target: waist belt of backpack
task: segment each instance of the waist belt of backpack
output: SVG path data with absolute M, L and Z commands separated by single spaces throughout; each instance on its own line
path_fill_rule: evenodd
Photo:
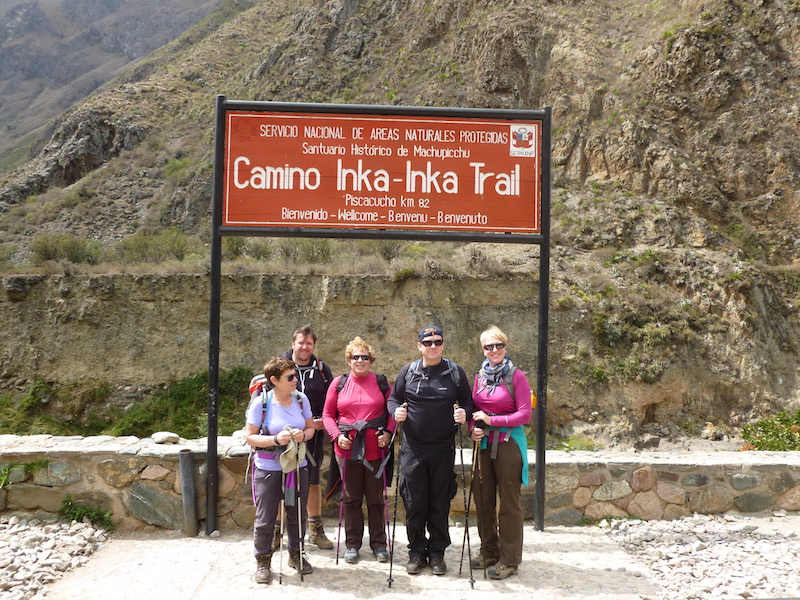
M 370 471 L 374 470 L 365 457 L 365 441 L 364 432 L 369 429 L 378 429 L 385 428 L 388 422 L 388 417 L 386 413 L 369 421 L 359 420 L 351 424 L 339 422 L 338 427 L 341 432 L 346 434 L 351 431 L 356 431 L 356 435 L 352 439 L 351 457 L 360 462 Z
M 494 431 L 494 435 L 491 442 L 490 453 L 490 459 L 495 460 L 497 457 L 497 455 L 501 433 L 500 428 L 494 427 L 490 425 L 489 426 L 490 431 Z M 493 413 L 487 413 L 487 415 L 492 416 L 498 416 Z

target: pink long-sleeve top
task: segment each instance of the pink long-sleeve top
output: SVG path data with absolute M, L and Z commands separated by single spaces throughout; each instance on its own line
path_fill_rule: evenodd
M 495 427 L 513 428 L 529 423 L 532 415 L 531 394 L 530 386 L 525 375 L 522 370 L 518 369 L 513 373 L 514 399 L 510 395 L 507 385 L 497 385 L 491 395 L 478 374 L 475 378 L 473 388 L 473 398 L 475 410 L 481 410 L 491 415 L 488 425 Z M 507 434 L 501 437 L 502 442 L 509 436 Z M 490 440 L 493 433 L 491 431 Z
M 341 376 L 334 378 L 327 391 L 322 417 L 325 430 L 335 441 L 341 433 L 338 423 L 352 424 L 360 420 L 369 421 L 386 413 L 386 400 L 391 390 L 384 397 L 378 384 L 376 374 L 370 371 L 365 377 L 356 377 L 353 373 L 349 374 L 341 391 L 337 393 L 337 388 Z M 378 445 L 377 430 L 365 430 L 365 460 L 376 460 L 382 458 L 382 452 Z M 397 425 L 392 418 L 388 417 L 387 428 L 391 433 Z M 346 452 L 334 443 L 334 448 L 337 455 L 344 457 Z M 347 435 L 354 437 L 356 432 L 351 430 Z

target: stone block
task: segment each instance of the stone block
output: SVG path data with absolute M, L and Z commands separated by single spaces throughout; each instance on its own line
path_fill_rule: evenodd
M 37 485 L 52 487 L 62 487 L 79 482 L 82 478 L 82 474 L 80 468 L 76 464 L 66 461 L 55 461 L 48 463 L 46 467 L 34 470 L 32 477 L 32 482 Z
M 707 485 L 709 482 L 709 478 L 707 475 L 699 474 L 688 474 L 681 479 L 681 483 L 686 487 L 699 487 Z
M 604 473 L 600 472 L 581 474 L 579 480 L 579 485 L 582 487 L 598 487 L 606 482 L 606 477 Z
M 691 512 L 686 506 L 682 506 L 675 504 L 667 504 L 664 508 L 663 518 L 669 520 L 679 519 L 690 516 Z
M 783 494 L 796 486 L 797 481 L 791 473 L 787 472 L 783 472 L 770 482 L 770 489 L 778 494 Z
M 17 507 L 30 510 L 40 508 L 50 513 L 57 513 L 61 506 L 65 497 L 64 491 L 58 488 L 22 483 L 7 487 L 8 492 L 7 501 L 8 507 L 13 508 Z
M 631 487 L 634 492 L 642 492 L 652 490 L 656 482 L 655 474 L 651 466 L 647 466 L 636 470 L 632 473 Z
M 147 463 L 144 459 L 131 457 L 120 459 L 109 459 L 101 461 L 98 466 L 98 471 L 105 482 L 109 485 L 116 488 L 121 488 L 129 486 L 133 481 L 137 479 L 139 472 L 146 467 Z
M 778 499 L 777 504 L 778 508 L 790 511 L 800 511 L 800 485 L 792 488 L 780 497 Z
M 546 500 L 546 506 L 553 508 L 557 508 L 567 506 L 572 506 L 573 500 L 574 492 L 570 491 L 566 491 L 554 495 L 550 497 Z
M 731 476 L 731 485 L 735 490 L 740 491 L 757 487 L 761 482 L 761 478 L 755 474 L 744 474 L 741 473 Z
M 655 491 L 650 490 L 636 494 L 628 505 L 627 509 L 628 513 L 632 516 L 638 517 L 644 520 L 654 520 L 663 518 L 663 509 L 662 502 Z
M 734 496 L 727 486 L 717 485 L 713 485 L 694 491 L 689 494 L 689 508 L 693 513 L 712 514 L 721 514 L 733 508 Z
M 545 489 L 546 493 L 551 494 L 569 490 L 573 490 L 579 486 L 579 478 L 577 473 L 564 473 L 550 469 L 545 471 Z
M 595 490 L 592 496 L 596 500 L 603 502 L 605 502 L 621 498 L 630 495 L 633 491 L 630 485 L 627 481 L 612 481 L 604 484 Z
M 163 480 L 172 472 L 160 465 L 150 464 L 139 475 L 140 479 L 156 481 Z
M 545 519 L 546 524 L 553 526 L 574 526 L 579 525 L 583 521 L 584 515 L 579 511 L 573 508 L 569 508 L 555 512 L 546 516 Z
M 255 507 L 251 505 L 242 505 L 235 510 L 231 512 L 230 516 L 237 526 L 241 528 L 248 529 L 252 528 L 254 522 L 255 512 Z
M 686 503 L 686 491 L 681 487 L 672 483 L 659 481 L 656 485 L 656 492 L 662 500 L 668 503 L 682 505 Z
M 753 492 L 748 492 L 736 498 L 734 502 L 737 508 L 744 513 L 752 513 L 764 511 L 771 507 L 775 504 L 775 498 L 768 494 Z
M 584 509 L 584 514 L 586 518 L 599 520 L 608 517 L 627 517 L 629 513 L 609 502 L 592 502 Z
M 181 529 L 183 525 L 183 509 L 181 500 L 156 486 L 140 481 L 135 481 L 130 485 L 129 506 L 130 512 L 138 519 L 150 524 L 169 529 Z
M 583 508 L 588 505 L 591 500 L 592 494 L 591 489 L 584 487 L 579 487 L 573 494 L 572 506 L 575 508 Z

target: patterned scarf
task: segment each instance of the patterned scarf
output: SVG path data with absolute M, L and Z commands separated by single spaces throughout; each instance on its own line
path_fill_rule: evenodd
M 513 364 L 509 358 L 505 357 L 501 362 L 494 366 L 491 366 L 488 359 L 484 360 L 479 372 L 480 376 L 484 383 L 483 387 L 488 389 L 487 396 L 493 393 L 497 385 L 503 384 L 506 375 Z

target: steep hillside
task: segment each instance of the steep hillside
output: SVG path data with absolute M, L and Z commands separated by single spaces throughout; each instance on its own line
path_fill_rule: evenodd
M 176 37 L 207 15 L 222 0 L 171 0 L 167 2 L 155 0 L 32 0 L 1 0 L 0 5 L 0 168 L 21 163 L 32 148 L 38 150 L 52 133 L 54 118 L 125 68 Z
M 8 175 L 0 190 L 0 230 L 23 258 L 28 241 L 42 231 L 64 230 L 110 242 L 142 229 L 175 225 L 189 232 L 207 227 L 211 178 L 214 98 L 346 103 L 518 108 L 553 107 L 553 318 L 550 383 L 552 427 L 597 427 L 617 436 L 650 431 L 663 435 L 700 428 L 706 419 L 735 427 L 758 414 L 797 402 L 799 271 L 798 159 L 800 7 L 794 0 L 529 1 L 461 0 L 291 0 L 259 3 L 213 31 L 194 31 L 162 48 L 62 116 L 49 143 L 24 167 Z M 474 246 L 464 251 L 496 259 L 517 270 L 533 270 L 535 250 Z M 82 192 L 78 205 L 60 190 L 67 186 Z

